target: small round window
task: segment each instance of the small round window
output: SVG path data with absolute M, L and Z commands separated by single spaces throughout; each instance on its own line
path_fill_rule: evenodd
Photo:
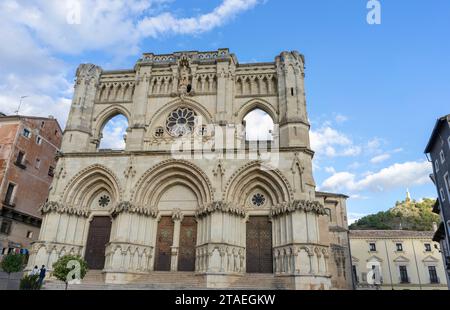
M 264 205 L 266 201 L 266 199 L 264 195 L 260 193 L 256 193 L 258 194 L 254 194 L 252 198 L 252 204 L 255 206 L 259 207 Z
M 98 202 L 99 206 L 104 207 L 108 206 L 110 202 L 110 197 L 108 195 L 104 195 L 102 196 L 101 196 Z
M 168 117 L 166 121 L 166 126 L 167 130 L 172 136 L 176 137 L 180 137 L 184 135 L 192 132 L 195 126 L 196 118 L 196 113 L 192 110 L 188 108 L 179 108 L 171 112 Z

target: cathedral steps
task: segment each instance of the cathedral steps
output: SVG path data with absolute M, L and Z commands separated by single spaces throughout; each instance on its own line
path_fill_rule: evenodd
M 207 288 L 205 276 L 196 274 L 191 272 L 152 272 L 135 279 L 133 283 L 123 284 L 108 284 L 104 283 L 104 277 L 102 271 L 89 271 L 82 283 L 83 284 L 69 285 L 69 290 L 162 290 L 178 290 L 205 289 Z M 228 289 L 234 290 L 253 289 L 290 289 L 292 286 L 291 279 L 284 277 L 276 277 L 272 274 L 253 274 L 249 275 L 230 277 L 228 284 Z M 65 287 L 64 283 L 50 280 L 46 282 L 43 289 L 50 290 L 63 290 Z

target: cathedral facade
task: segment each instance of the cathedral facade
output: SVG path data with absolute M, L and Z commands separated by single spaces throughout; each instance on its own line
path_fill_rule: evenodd
M 313 152 L 310 147 L 304 83 L 304 56 L 296 52 L 283 52 L 270 63 L 239 64 L 237 57 L 226 48 L 210 52 L 182 52 L 165 55 L 144 54 L 132 70 L 106 71 L 96 65 L 84 64 L 77 69 L 74 97 L 48 202 L 40 208 L 44 216 L 39 239 L 33 246 L 28 266 L 45 265 L 50 269 L 57 259 L 66 254 L 83 255 L 91 270 L 101 270 L 106 283 L 131 283 L 145 279 L 151 280 L 152 274 L 164 272 L 190 274 L 202 280 L 204 288 L 237 287 L 242 279 L 250 279 L 250 287 L 261 288 L 260 276 L 264 274 L 267 288 L 308 289 L 349 289 L 352 285 L 345 196 L 316 192 L 312 168 Z M 125 150 L 103 150 L 99 148 L 104 125 L 116 115 L 123 115 L 128 121 Z M 275 125 L 266 141 L 247 141 L 245 116 L 256 108 L 268 114 Z

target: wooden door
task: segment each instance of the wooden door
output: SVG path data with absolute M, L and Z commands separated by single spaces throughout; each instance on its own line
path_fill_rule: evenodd
M 111 218 L 103 216 L 99 217 L 94 217 L 90 224 L 86 246 L 85 257 L 89 269 L 94 270 L 101 270 L 104 268 L 105 260 L 105 252 L 106 246 L 110 239 L 111 227 Z
M 247 232 L 246 235 L 246 269 L 247 273 L 273 273 L 272 241 L 272 226 L 268 217 L 260 216 L 253 216 L 255 217 L 250 217 L 246 227 Z
M 170 271 L 171 267 L 171 247 L 173 243 L 174 224 L 171 217 L 166 216 L 161 218 L 158 224 L 157 240 L 156 244 L 155 263 L 155 271 Z
M 181 224 L 180 235 L 180 241 L 178 259 L 178 271 L 195 271 L 195 253 L 196 247 L 197 227 L 197 223 L 194 217 L 185 217 L 184 218 Z

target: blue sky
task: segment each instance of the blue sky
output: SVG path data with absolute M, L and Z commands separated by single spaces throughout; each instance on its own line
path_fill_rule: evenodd
M 55 115 L 64 126 L 70 104 L 74 72 L 80 62 L 93 62 L 107 69 L 131 68 L 142 52 L 167 53 L 183 50 L 212 50 L 226 46 L 236 54 L 240 62 L 271 61 L 283 50 L 298 50 L 306 56 L 306 88 L 309 117 L 312 124 L 312 144 L 317 153 L 314 162 L 315 179 L 319 189 L 342 192 L 352 196 L 348 203 L 350 218 L 386 209 L 405 196 L 406 187 L 410 189 L 413 198 L 436 197 L 435 190 L 426 175 L 432 171 L 422 153 L 436 118 L 450 112 L 450 1 L 381 0 L 381 25 L 369 25 L 366 20 L 368 0 L 187 0 L 78 1 L 44 0 L 25 1 L 3 0 L 0 4 L 0 94 L 0 110 L 13 113 L 21 95 L 28 95 L 21 110 L 23 114 Z M 74 2 L 81 5 L 80 24 L 67 24 L 67 17 Z M 114 131 L 122 122 L 118 120 L 108 129 Z

